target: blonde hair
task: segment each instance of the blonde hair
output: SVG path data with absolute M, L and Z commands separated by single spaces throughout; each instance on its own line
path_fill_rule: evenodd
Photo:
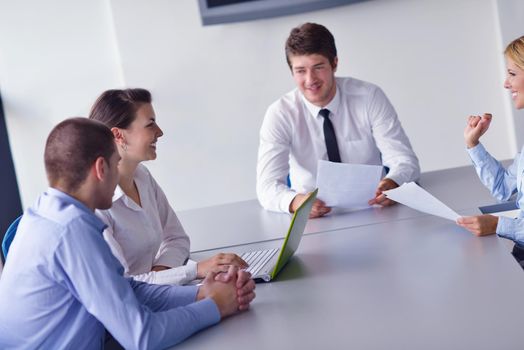
M 505 56 L 510 59 L 520 68 L 524 70 L 524 36 L 522 36 L 509 43 L 504 52 Z

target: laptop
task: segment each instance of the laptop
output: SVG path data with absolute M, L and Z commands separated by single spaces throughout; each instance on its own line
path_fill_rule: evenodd
M 300 206 L 295 212 L 293 216 L 285 239 L 281 248 L 270 249 L 264 250 L 247 252 L 241 255 L 241 258 L 247 262 L 250 266 L 245 270 L 252 274 L 252 278 L 257 282 L 261 281 L 268 282 L 275 278 L 297 249 L 303 234 L 307 221 L 318 191 L 316 188 Z

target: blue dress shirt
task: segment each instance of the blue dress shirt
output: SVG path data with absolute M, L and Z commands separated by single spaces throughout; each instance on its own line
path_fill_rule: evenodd
M 102 235 L 105 225 L 86 206 L 62 192 L 52 188 L 40 196 L 35 205 L 25 212 L 10 250 L 0 281 L 0 348 L 85 349 L 101 349 L 104 344 L 104 327 L 127 349 L 152 349 L 169 347 L 181 341 L 193 333 L 220 320 L 218 308 L 211 298 L 195 302 L 198 286 L 156 286 L 123 278 L 123 268 L 112 254 Z
M 512 195 L 517 191 L 517 198 L 516 203 L 518 208 L 522 209 L 524 202 L 522 186 L 524 167 L 524 151 L 517 154 L 512 164 L 506 169 L 494 158 L 486 151 L 482 144 L 481 144 L 467 150 L 472 160 L 477 173 L 482 182 L 496 199 L 503 201 L 509 200 Z M 524 246 L 524 215 L 521 209 L 518 218 L 514 219 L 503 217 L 499 217 L 496 233 L 502 237 L 510 239 Z

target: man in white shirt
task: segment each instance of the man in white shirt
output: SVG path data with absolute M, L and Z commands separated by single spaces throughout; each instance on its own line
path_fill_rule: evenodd
M 386 206 L 395 203 L 383 196 L 382 191 L 397 187 L 402 183 L 417 180 L 420 174 L 418 160 L 390 102 L 380 88 L 372 84 L 352 78 L 335 78 L 338 59 L 333 36 L 323 25 L 306 23 L 292 30 L 286 42 L 286 58 L 297 87 L 269 106 L 261 128 L 257 168 L 257 196 L 262 206 L 268 210 L 293 213 L 303 201 L 307 193 L 316 187 L 317 164 L 320 159 L 346 163 L 380 165 L 386 166 L 390 170 L 377 186 L 375 197 L 369 200 L 370 205 L 376 204 Z M 323 216 L 332 210 L 317 198 L 309 217 Z

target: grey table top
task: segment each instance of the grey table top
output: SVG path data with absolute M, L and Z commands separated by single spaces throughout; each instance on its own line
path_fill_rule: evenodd
M 238 349 L 336 349 L 522 349 L 521 321 L 524 308 L 519 302 L 524 292 L 524 273 L 509 253 L 507 241 L 494 236 L 477 238 L 450 221 L 421 213 L 401 205 L 387 208 L 376 208 L 350 213 L 341 213 L 309 221 L 300 246 L 296 254 L 273 282 L 257 285 L 257 297 L 249 311 L 227 319 L 217 325 L 195 335 L 179 345 L 179 349 L 225 348 Z M 290 220 L 290 215 L 265 212 L 254 200 L 179 213 L 180 218 L 193 240 L 193 258 L 199 260 L 222 250 L 239 253 L 250 250 L 279 247 Z M 471 166 L 422 174 L 420 185 L 461 214 L 475 213 L 477 207 L 495 202 L 477 178 Z
M 287 232 L 291 217 L 289 214 L 268 212 L 261 207 L 256 199 L 198 209 L 183 211 L 177 213 L 191 240 L 191 251 L 199 251 L 276 239 L 283 238 Z M 480 182 L 471 166 L 462 167 L 423 173 L 419 184 L 453 209 L 474 211 L 479 206 L 496 202 Z M 364 210 L 351 212 L 340 212 L 321 218 L 310 220 L 304 233 L 308 234 L 394 221 L 424 216 L 425 214 L 401 205 L 395 205 L 387 208 L 372 208 Z
M 413 218 L 371 225 L 347 228 L 304 236 L 296 254 L 272 283 L 257 285 L 257 297 L 249 311 L 225 320 L 220 324 L 195 335 L 179 345 L 178 349 L 287 349 L 522 349 L 521 323 L 524 306 L 519 302 L 524 292 L 524 274 L 498 236 L 475 237 L 448 220 L 430 216 L 421 216 Z M 279 246 L 282 241 L 272 241 L 231 248 L 235 252 Z M 215 252 L 211 251 L 194 254 L 194 258 L 202 258 Z

